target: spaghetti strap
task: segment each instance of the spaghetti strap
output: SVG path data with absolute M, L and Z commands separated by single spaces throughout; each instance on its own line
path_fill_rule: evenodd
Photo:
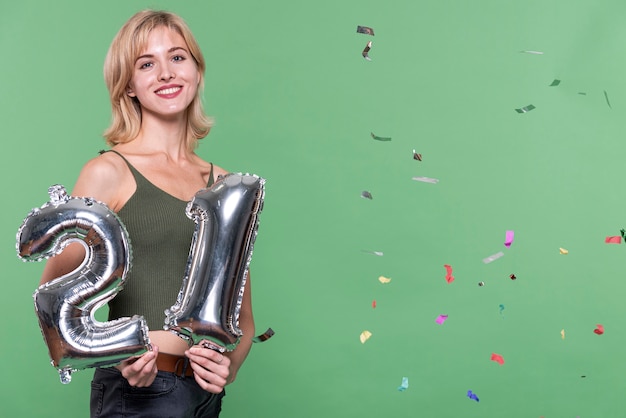
M 137 185 L 141 182 L 147 183 L 154 187 L 163 192 L 163 190 L 156 186 L 135 168 L 122 154 L 115 150 L 110 149 L 108 150 L 104 150 L 98 151 L 101 155 L 108 152 L 112 152 L 116 154 L 121 157 L 128 167 L 132 174 L 134 178 Z M 215 182 L 214 175 L 214 164 L 210 163 L 211 167 L 210 168 L 209 178 L 207 184 L 207 188 L 211 187 Z M 169 193 L 165 192 L 164 193 L 169 195 Z
M 209 181 L 208 179 L 207 187 L 209 187 L 213 185 L 214 183 L 214 174 L 213 170 L 214 166 L 213 163 L 210 163 L 211 165 L 209 176 Z
M 122 154 L 115 150 L 111 149 L 107 150 L 103 150 L 99 151 L 100 156 L 101 155 L 108 152 L 112 152 L 116 154 L 121 157 L 130 168 L 132 168 L 132 166 L 129 162 Z
M 140 180 L 144 180 L 148 182 L 149 182 L 131 163 L 119 152 L 115 150 L 111 149 L 107 150 L 102 150 L 99 152 L 101 155 L 108 152 L 112 152 L 121 157 L 126 164 L 134 178 L 136 182 L 136 183 Z

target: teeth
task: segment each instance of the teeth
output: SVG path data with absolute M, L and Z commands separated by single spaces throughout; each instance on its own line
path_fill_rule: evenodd
M 170 88 L 157 91 L 157 94 L 162 94 L 166 95 L 168 94 L 172 94 L 180 90 L 182 88 L 180 87 L 172 87 L 174 88 Z

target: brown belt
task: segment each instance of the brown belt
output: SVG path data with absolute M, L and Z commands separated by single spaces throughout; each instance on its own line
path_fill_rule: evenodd
M 189 364 L 189 360 L 187 357 L 174 355 L 165 353 L 159 353 L 156 360 L 156 365 L 159 371 L 171 372 L 181 377 L 186 376 L 188 377 L 193 376 L 193 371 Z

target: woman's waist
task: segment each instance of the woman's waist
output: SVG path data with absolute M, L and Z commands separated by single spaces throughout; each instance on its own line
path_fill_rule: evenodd
M 149 336 L 151 344 L 158 346 L 159 353 L 165 353 L 177 356 L 184 356 L 185 351 L 189 348 L 187 341 L 178 336 L 174 333 L 170 331 L 159 330 L 155 331 L 149 331 Z

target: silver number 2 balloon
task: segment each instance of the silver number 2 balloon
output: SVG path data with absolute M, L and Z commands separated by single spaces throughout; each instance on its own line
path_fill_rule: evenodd
M 57 255 L 71 242 L 80 242 L 86 249 L 85 258 L 77 269 L 40 286 L 33 295 L 36 311 L 43 336 L 49 350 L 52 365 L 57 367 L 62 383 L 70 383 L 72 371 L 85 368 L 115 365 L 125 359 L 146 352 L 150 347 L 147 325 L 143 317 L 122 318 L 106 322 L 98 322 L 94 316 L 95 311 L 117 295 L 121 289 L 130 266 L 131 252 L 127 231 L 115 213 L 104 204 L 89 198 L 68 197 L 63 186 L 57 185 L 49 188 L 50 201 L 39 208 L 33 209 L 24 221 L 17 234 L 17 249 L 19 257 L 26 261 L 37 261 Z
M 212 186 L 197 193 L 187 207 L 187 214 L 196 224 L 182 286 L 175 305 L 166 310 L 165 329 L 170 329 L 193 344 L 203 341 L 208 347 L 221 351 L 235 349 L 243 332 L 237 327 L 253 245 L 258 231 L 258 215 L 263 208 L 265 179 L 250 174 L 230 173 L 219 180 Z

